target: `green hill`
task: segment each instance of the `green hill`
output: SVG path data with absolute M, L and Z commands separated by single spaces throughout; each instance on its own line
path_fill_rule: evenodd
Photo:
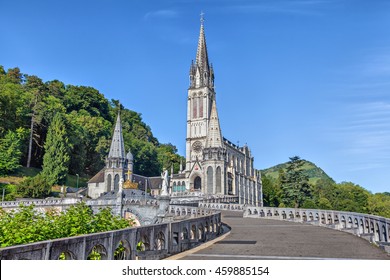
M 305 175 L 307 175 L 309 179 L 309 183 L 313 185 L 314 184 L 319 180 L 322 179 L 334 183 L 334 180 L 328 175 L 320 168 L 313 163 L 309 161 L 305 160 L 302 160 L 305 162 L 303 166 L 304 171 Z M 286 171 L 287 163 L 287 162 L 265 169 L 261 170 L 260 170 L 262 175 L 265 175 L 273 179 L 277 180 L 279 175 L 280 170 Z

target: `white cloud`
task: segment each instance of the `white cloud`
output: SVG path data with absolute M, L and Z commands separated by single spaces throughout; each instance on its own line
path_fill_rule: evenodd
M 340 156 L 348 158 L 348 168 L 350 171 L 355 170 L 362 170 L 389 167 L 390 163 L 390 102 L 380 101 L 376 102 L 364 102 L 357 104 L 351 105 L 345 109 L 345 115 L 336 128 L 334 136 L 340 141 Z
M 273 0 L 271 1 L 250 1 L 246 3 L 242 3 L 242 1 L 239 1 L 239 4 L 233 4 L 226 9 L 230 10 L 234 10 L 235 12 L 250 13 L 258 12 L 271 13 L 280 13 L 302 15 L 321 15 L 321 8 L 335 2 L 334 0 L 308 0 L 286 1 L 287 0 L 277 1 Z
M 389 76 L 390 78 L 390 52 L 388 53 L 384 53 L 371 56 L 366 64 L 364 69 L 366 74 L 372 76 Z

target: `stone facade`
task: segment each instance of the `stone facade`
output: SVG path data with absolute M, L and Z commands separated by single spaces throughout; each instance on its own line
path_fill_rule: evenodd
M 254 159 L 248 146 L 240 147 L 225 139 L 222 134 L 217 110 L 216 95 L 214 84 L 214 71 L 212 65 L 209 63 L 203 21 L 202 19 L 195 63 L 193 61 L 190 68 L 190 85 L 188 90 L 187 109 L 186 165 L 186 169 L 179 174 L 173 174 L 171 180 L 172 191 L 189 191 L 210 194 L 217 194 L 239 196 L 239 202 L 251 205 L 262 206 L 262 189 L 260 173 L 256 172 L 253 165 Z

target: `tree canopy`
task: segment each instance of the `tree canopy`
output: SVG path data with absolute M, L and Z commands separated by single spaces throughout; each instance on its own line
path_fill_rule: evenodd
M 351 182 L 345 182 L 337 183 L 312 163 L 311 163 L 296 156 L 291 158 L 287 163 L 277 165 L 266 170 L 262 173 L 263 195 L 264 206 L 281 207 L 295 207 L 319 209 L 328 209 L 364 213 L 372 214 L 390 218 L 390 193 L 379 193 L 373 194 L 362 187 Z
M 43 168 L 50 165 L 53 170 L 58 162 L 63 162 L 61 170 L 50 183 L 63 183 L 63 173 L 90 177 L 96 174 L 104 165 L 104 160 L 108 153 L 117 113 L 120 109 L 123 129 L 123 133 L 126 151 L 130 149 L 134 157 L 136 173 L 147 176 L 155 176 L 160 174 L 163 168 L 169 168 L 172 164 L 177 171 L 182 157 L 178 155 L 176 147 L 170 144 L 161 144 L 153 134 L 150 127 L 142 121 L 141 114 L 123 107 L 118 100 L 109 100 L 95 88 L 86 86 L 66 85 L 58 80 L 44 82 L 37 75 L 23 74 L 18 67 L 6 70 L 0 65 L 0 153 L 12 149 L 12 166 L 23 166 Z M 53 147 L 53 143 L 65 145 L 60 151 Z M 10 174 L 14 168 L 5 167 L 3 173 Z M 62 134 L 54 137 L 54 130 Z M 56 121 L 55 116 L 60 116 L 61 122 Z M 9 145 L 11 136 L 13 145 Z M 60 130 L 59 123 L 63 126 Z M 17 142 L 14 135 L 18 136 Z M 24 132 L 18 134 L 18 130 Z M 44 175 L 48 176 L 47 170 Z

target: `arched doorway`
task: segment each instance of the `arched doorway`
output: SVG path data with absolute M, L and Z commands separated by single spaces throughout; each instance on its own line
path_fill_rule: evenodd
M 196 191 L 200 191 L 201 189 L 201 179 L 198 175 L 194 180 L 194 190 Z

